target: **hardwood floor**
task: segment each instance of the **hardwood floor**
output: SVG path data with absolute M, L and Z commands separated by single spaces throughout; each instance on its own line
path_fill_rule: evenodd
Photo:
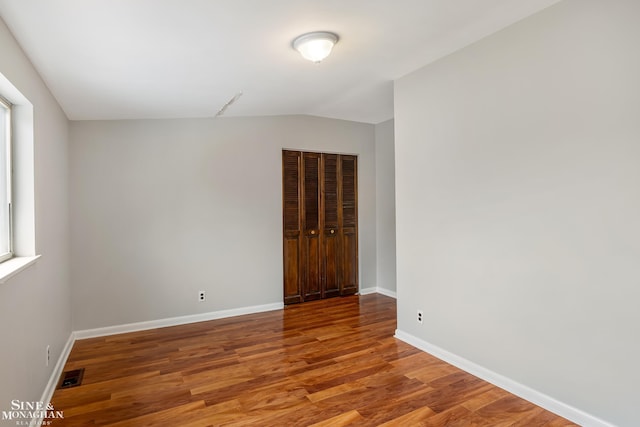
M 64 411 L 64 420 L 52 420 L 55 426 L 82 426 L 99 425 L 122 426 L 386 426 L 569 426 L 574 424 L 441 361 L 393 337 L 396 325 L 395 299 L 375 294 L 331 299 L 288 306 L 284 310 L 159 329 L 76 341 L 64 370 L 85 368 L 83 383 L 78 387 L 56 391 L 52 401 L 55 409 Z

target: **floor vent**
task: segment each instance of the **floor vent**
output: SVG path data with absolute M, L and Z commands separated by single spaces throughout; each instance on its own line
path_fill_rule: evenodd
M 84 368 L 73 370 L 70 371 L 63 372 L 58 388 L 59 389 L 63 389 L 75 387 L 81 385 L 84 373 Z

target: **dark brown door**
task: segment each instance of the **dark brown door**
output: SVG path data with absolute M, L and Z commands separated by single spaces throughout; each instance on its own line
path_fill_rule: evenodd
M 356 293 L 358 289 L 357 202 L 357 156 L 289 151 L 283 150 L 283 198 L 284 302 L 287 304 Z
M 340 198 L 341 204 L 341 238 L 342 260 L 341 264 L 342 270 L 342 278 L 340 290 L 341 295 L 355 294 L 358 290 L 358 263 L 357 220 L 358 216 L 357 209 L 357 161 L 355 156 L 340 156 L 341 188 Z
M 340 241 L 339 202 L 338 169 L 338 160 L 339 156 L 335 154 L 322 154 L 322 179 L 323 185 L 322 190 L 323 234 L 322 232 L 323 258 L 323 265 L 322 274 L 324 297 L 327 298 L 340 295 L 340 262 L 341 258 Z
M 301 152 L 283 151 L 283 238 L 284 272 L 284 304 L 303 302 L 302 294 L 301 265 L 300 259 L 301 249 L 301 225 L 300 208 L 301 189 L 300 182 Z
M 322 298 L 321 261 L 322 261 L 320 235 L 320 165 L 321 155 L 317 153 L 303 153 L 303 197 L 304 201 L 303 208 L 303 245 L 302 249 L 303 253 L 303 267 L 302 285 L 304 300 L 307 301 Z

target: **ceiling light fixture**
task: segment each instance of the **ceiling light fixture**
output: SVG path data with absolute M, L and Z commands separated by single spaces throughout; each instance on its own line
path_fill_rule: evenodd
M 302 35 L 293 40 L 292 45 L 302 56 L 302 57 L 315 63 L 319 63 L 331 53 L 333 46 L 340 40 L 336 34 L 329 32 L 310 32 Z

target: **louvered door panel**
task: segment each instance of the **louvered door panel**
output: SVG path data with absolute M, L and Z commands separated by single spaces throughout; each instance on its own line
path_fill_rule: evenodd
M 299 205 L 300 192 L 299 185 L 300 153 L 284 151 L 283 154 L 283 215 L 284 228 L 285 232 L 294 232 L 295 235 L 300 232 Z
M 303 246 L 303 279 L 302 288 L 305 301 L 316 299 L 320 299 L 322 295 L 321 272 L 322 251 L 320 237 L 320 164 L 321 156 L 317 153 L 303 153 L 303 186 L 302 190 L 304 202 L 303 213 L 303 234 L 302 238 Z
M 340 294 L 344 295 L 355 294 L 358 290 L 358 272 L 357 215 L 357 157 L 344 155 L 340 157 L 340 216 L 342 228 L 341 229 L 341 273 Z
M 324 224 L 323 223 L 325 229 L 335 229 L 339 228 L 338 209 L 338 155 L 334 154 L 323 154 L 323 191 L 324 197 L 323 202 Z
M 322 265 L 323 297 L 326 298 L 339 295 L 340 291 L 340 252 L 338 194 L 338 160 L 339 156 L 335 154 L 323 154 L 322 157 L 322 207 L 323 229 L 322 233 L 323 261 Z
M 300 260 L 301 246 L 300 199 L 301 195 L 300 182 L 301 156 L 300 152 L 283 151 L 283 234 L 284 280 L 284 304 L 294 303 L 303 301 L 301 286 L 301 264 Z

